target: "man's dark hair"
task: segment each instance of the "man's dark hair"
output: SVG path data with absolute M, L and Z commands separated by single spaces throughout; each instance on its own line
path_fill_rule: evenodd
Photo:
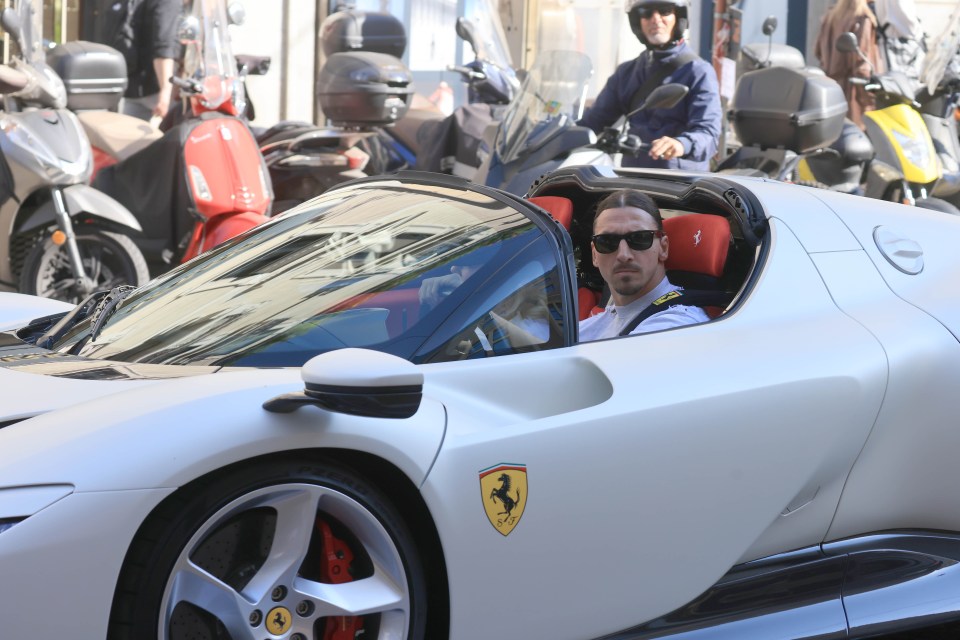
M 602 212 L 609 209 L 630 207 L 640 209 L 648 213 L 655 220 L 658 230 L 663 230 L 663 224 L 661 212 L 655 201 L 648 195 L 636 189 L 622 189 L 613 192 L 606 196 L 597 204 L 593 227 L 595 232 L 596 220 Z

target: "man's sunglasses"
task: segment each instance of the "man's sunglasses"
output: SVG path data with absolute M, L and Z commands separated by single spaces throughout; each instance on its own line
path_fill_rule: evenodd
M 639 12 L 640 17 L 644 19 L 651 19 L 654 13 L 658 13 L 660 16 L 665 17 L 671 16 L 675 14 L 675 7 L 671 5 L 664 5 L 660 6 L 640 7 Z
M 649 249 L 652 245 L 654 238 L 659 238 L 663 236 L 665 232 L 658 230 L 644 230 L 640 231 L 635 231 L 624 234 L 598 234 L 591 237 L 595 248 L 600 254 L 608 254 L 616 252 L 619 248 L 621 240 L 626 240 L 628 246 L 631 250 L 638 251 Z

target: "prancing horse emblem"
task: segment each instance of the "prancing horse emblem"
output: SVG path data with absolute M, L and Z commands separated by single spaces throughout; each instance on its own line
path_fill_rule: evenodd
M 527 491 L 527 474 L 526 465 L 501 463 L 480 472 L 481 492 L 487 517 L 496 530 L 505 536 L 513 530 L 519 521 L 525 508 Z
M 694 246 L 698 246 L 700 244 L 702 235 L 702 230 L 698 229 L 693 238 L 694 240 Z

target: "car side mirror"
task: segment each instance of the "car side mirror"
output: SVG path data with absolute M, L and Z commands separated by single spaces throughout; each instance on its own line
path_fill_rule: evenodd
M 286 394 L 273 398 L 262 404 L 265 410 L 278 413 L 289 413 L 305 405 L 313 405 L 329 411 L 357 416 L 400 419 L 412 417 L 420 407 L 424 377 L 418 367 L 406 360 L 390 354 L 366 349 L 344 348 L 321 354 L 311 359 L 302 367 L 301 372 L 305 387 L 303 392 Z

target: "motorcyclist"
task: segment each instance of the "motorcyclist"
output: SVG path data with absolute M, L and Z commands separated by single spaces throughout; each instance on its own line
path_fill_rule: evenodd
M 626 9 L 631 29 L 646 49 L 636 58 L 619 65 L 579 123 L 599 133 L 613 124 L 621 117 L 632 113 L 655 87 L 670 82 L 689 86 L 689 94 L 673 108 L 640 111 L 629 116 L 629 132 L 650 143 L 649 153 L 623 157 L 623 166 L 631 166 L 709 170 L 711 159 L 717 151 L 722 119 L 718 78 L 712 66 L 693 52 L 683 38 L 688 25 L 688 0 L 627 0 Z

